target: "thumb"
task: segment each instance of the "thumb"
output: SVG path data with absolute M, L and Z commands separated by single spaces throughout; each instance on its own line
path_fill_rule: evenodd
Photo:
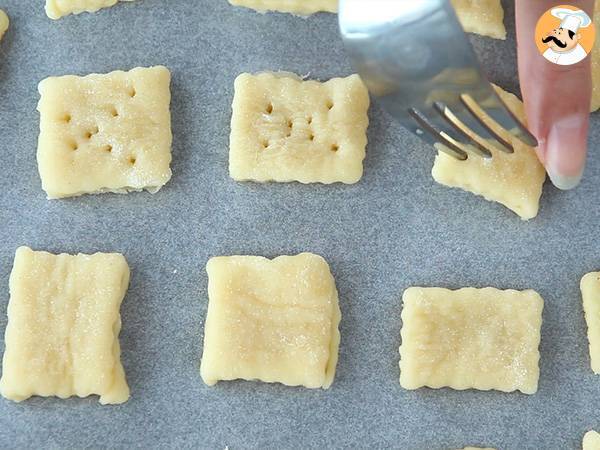
M 591 56 L 586 57 L 583 61 L 572 65 L 564 66 L 551 63 L 539 53 L 535 40 L 535 28 L 538 20 L 544 12 L 554 6 L 554 1 L 543 0 L 534 2 L 527 0 L 516 0 L 516 19 L 519 71 L 519 76 L 529 129 L 537 138 L 539 144 L 537 150 L 540 161 L 544 164 L 551 180 L 559 189 L 571 189 L 579 183 L 584 169 L 587 150 L 587 140 L 591 91 Z M 593 0 L 572 0 L 571 4 L 582 9 L 592 16 L 593 12 Z

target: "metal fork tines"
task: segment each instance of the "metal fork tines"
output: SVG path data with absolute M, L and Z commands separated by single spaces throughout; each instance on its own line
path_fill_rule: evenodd
M 511 141 L 513 136 L 531 146 L 537 146 L 536 139 L 505 105 L 483 74 L 473 49 L 448 0 L 421 0 L 412 2 L 393 0 L 340 0 L 340 29 L 353 64 L 372 94 L 381 101 L 385 108 L 407 128 L 429 143 L 459 159 L 466 159 L 469 151 L 484 157 L 491 157 L 493 148 L 508 152 L 514 151 Z

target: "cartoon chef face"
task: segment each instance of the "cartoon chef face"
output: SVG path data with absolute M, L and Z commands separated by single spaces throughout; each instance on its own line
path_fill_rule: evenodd
M 568 52 L 575 48 L 581 38 L 581 35 L 574 32 L 573 30 L 560 27 L 549 32 L 541 41 L 554 51 L 558 53 Z

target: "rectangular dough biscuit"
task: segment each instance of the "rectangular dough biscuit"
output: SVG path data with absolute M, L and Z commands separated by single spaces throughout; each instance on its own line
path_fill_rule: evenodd
M 458 160 L 440 151 L 437 155 L 432 170 L 432 175 L 435 181 L 446 186 L 459 188 L 483 197 L 487 200 L 500 203 L 516 213 L 524 220 L 531 219 L 537 215 L 539 208 L 539 202 L 546 173 L 533 148 L 528 146 L 504 131 L 502 136 L 511 140 L 516 152 L 510 154 L 497 150 L 492 150 L 492 159 L 486 159 L 470 153 L 468 159 L 464 161 Z M 525 116 L 522 102 L 514 95 L 497 88 L 497 92 L 501 98 L 518 118 L 524 121 Z
M 533 290 L 518 291 L 510 290 L 464 288 L 457 290 L 411 287 L 404 292 L 403 301 L 400 355 L 400 384 L 406 389 L 450 387 L 459 390 L 469 389 L 488 390 L 492 389 L 507 392 L 518 390 L 530 395 L 537 391 L 539 372 L 539 347 L 543 304 L 542 298 Z
M 276 11 L 304 15 L 308 15 L 319 12 L 337 12 L 338 6 L 338 0 L 229 0 L 229 3 L 236 6 L 240 6 L 253 9 L 261 12 L 272 11 Z
M 103 8 L 111 7 L 119 1 L 135 1 L 133 0 L 46 0 L 45 10 L 48 17 L 52 19 L 57 19 L 70 14 L 78 14 L 84 12 L 95 12 Z
M 220 380 L 242 379 L 281 383 L 292 386 L 302 385 L 309 388 L 328 388 L 333 382 L 337 362 L 340 337 L 338 326 L 341 318 L 335 281 L 325 260 L 318 255 L 304 253 L 294 256 L 280 256 L 272 260 L 257 256 L 212 257 L 207 264 L 209 305 L 205 326 L 204 347 L 201 364 L 201 377 L 207 385 L 214 385 Z
M 41 251 L 33 251 L 25 246 L 16 250 L 14 265 L 10 278 L 10 296 L 0 392 L 3 397 L 19 402 L 35 395 L 61 397 L 99 395 L 101 404 L 124 403 L 129 397 L 129 391 L 120 357 L 119 333 L 121 328 L 120 307 L 129 283 L 129 269 L 125 258 L 120 254 L 97 253 L 93 255 L 55 255 Z
M 455 9 L 459 20 L 466 31 L 499 39 L 506 39 L 506 30 L 503 22 L 504 18 L 504 11 L 502 7 L 501 0 L 450 0 Z
M 136 68 L 128 72 L 118 71 L 107 74 L 94 74 L 82 77 L 74 76 L 51 77 L 42 81 L 39 86 L 40 133 L 37 154 L 38 166 L 43 188 L 50 199 L 81 195 L 87 193 L 114 192 L 122 193 L 146 189 L 154 194 L 171 179 L 171 163 L 170 72 L 163 66 L 149 68 Z
M 262 73 L 255 75 L 244 73 L 236 78 L 231 128 L 229 163 L 230 176 L 237 181 L 280 182 L 298 181 L 302 183 L 356 183 L 362 176 L 367 140 L 369 97 L 367 89 L 358 75 L 333 79 L 323 83 L 316 81 L 304 81 L 295 75 L 287 73 Z
M 588 331 L 589 350 L 591 363 L 591 367 L 594 373 L 600 374 L 600 272 L 592 272 L 587 274 L 581 279 L 580 288 L 582 293 L 583 305 Z
M 582 445 L 583 450 L 600 450 L 600 435 L 597 431 L 589 430 L 585 435 L 583 440 Z

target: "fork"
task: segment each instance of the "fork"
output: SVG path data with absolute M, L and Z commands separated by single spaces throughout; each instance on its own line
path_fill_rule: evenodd
M 477 57 L 448 0 L 340 0 L 339 13 L 340 30 L 352 63 L 373 96 L 380 100 L 385 109 L 405 127 L 430 144 L 458 159 L 465 160 L 470 152 L 485 158 L 491 158 L 493 148 L 510 153 L 514 152 L 511 135 L 530 146 L 537 147 L 537 140 L 501 100 L 483 73 Z

